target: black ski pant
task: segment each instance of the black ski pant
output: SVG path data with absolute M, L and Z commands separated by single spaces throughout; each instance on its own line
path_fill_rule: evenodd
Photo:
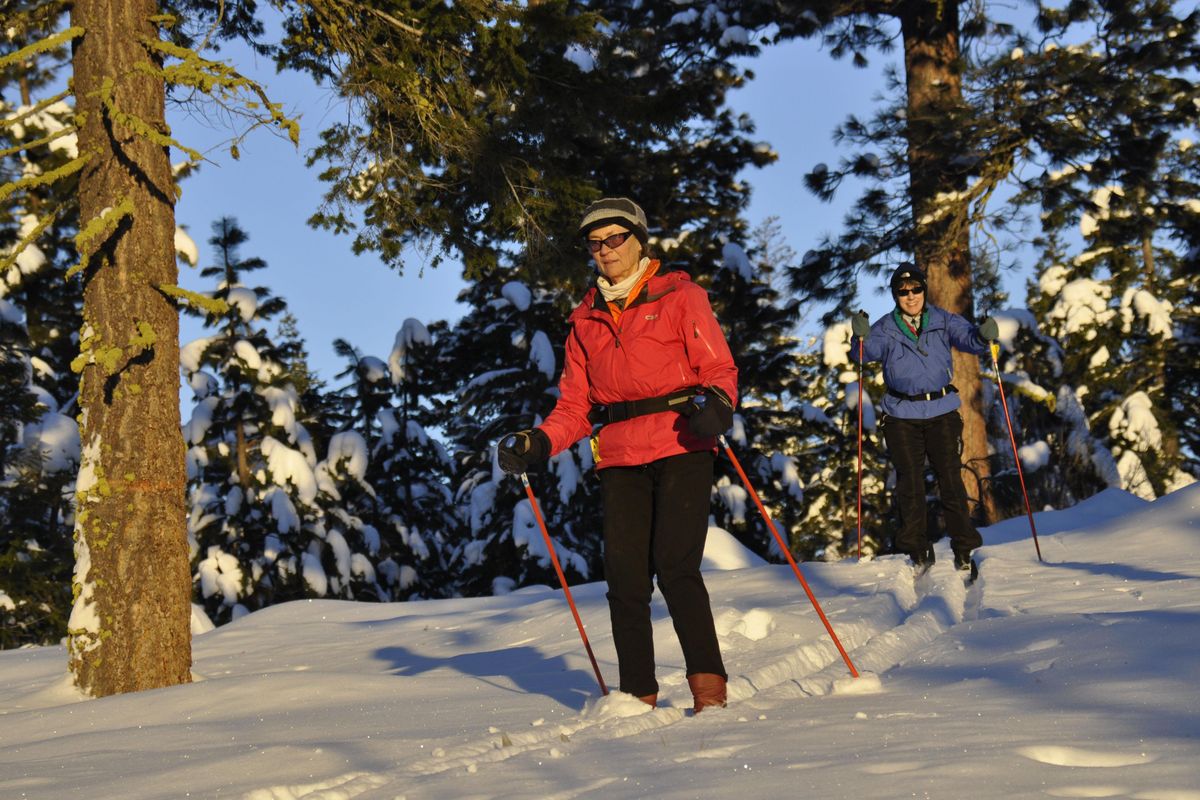
M 713 453 L 706 451 L 667 457 L 645 465 L 606 468 L 599 471 L 603 495 L 605 548 L 604 563 L 611 622 L 618 662 L 621 691 L 640 696 L 657 693 L 650 603 L 655 575 L 668 609 L 684 655 L 687 674 L 710 673 L 726 676 L 716 634 L 709 598 L 700 570 L 707 534 L 714 461 Z
M 965 557 L 982 544 L 982 538 L 970 521 L 966 493 L 961 474 L 961 442 L 963 423 L 958 410 L 928 419 L 903 419 L 887 415 L 882 425 L 887 447 L 896 472 L 896 489 L 900 518 L 900 528 L 895 547 L 918 563 L 933 561 L 932 546 L 927 537 L 927 514 L 924 475 L 924 466 L 927 459 L 933 470 L 938 484 L 938 497 L 953 551 L 957 557 Z

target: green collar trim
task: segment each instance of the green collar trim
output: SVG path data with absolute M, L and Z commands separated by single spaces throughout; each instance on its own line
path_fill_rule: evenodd
M 898 307 L 893 310 L 892 317 L 896 325 L 901 332 L 914 343 L 918 341 L 918 337 L 909 327 L 904 320 Z M 920 319 L 920 329 L 923 330 L 927 327 L 928 321 L 928 310 L 923 308 Z

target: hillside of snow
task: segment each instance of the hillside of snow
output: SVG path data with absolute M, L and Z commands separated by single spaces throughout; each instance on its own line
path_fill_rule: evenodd
M 941 542 L 935 567 L 919 580 L 902 558 L 803 564 L 803 572 L 861 676 L 852 678 L 789 566 L 763 565 L 718 531 L 711 537 L 707 577 L 730 681 L 730 706 L 693 716 L 676 639 L 664 607 L 656 595 L 655 628 L 663 706 L 655 711 L 616 691 L 603 699 L 561 590 L 535 587 L 500 597 L 387 604 L 311 601 L 275 606 L 194 638 L 194 684 L 131 695 L 84 701 L 71 689 L 61 646 L 0 652 L 0 798 L 244 798 L 251 800 L 378 798 L 632 798 L 793 797 L 854 798 L 1138 798 L 1142 800 L 1200 800 L 1200 484 L 1150 503 L 1111 489 L 1074 508 L 1035 515 L 1044 563 L 1039 563 L 1023 516 L 983 530 L 979 581 L 965 588 Z M 602 582 L 571 589 L 605 679 L 617 678 Z

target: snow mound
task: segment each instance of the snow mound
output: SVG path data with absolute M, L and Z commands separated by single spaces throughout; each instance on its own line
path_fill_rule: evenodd
M 587 703 L 582 713 L 582 717 L 593 719 L 597 721 L 617 719 L 639 716 L 652 712 L 653 708 L 636 697 L 630 694 L 618 691 L 612 691 L 608 695 Z
M 861 673 L 857 678 L 849 675 L 836 679 L 833 684 L 831 694 L 840 695 L 859 695 L 878 694 L 884 692 L 879 675 L 872 673 Z
M 756 608 L 744 614 L 731 610 L 720 615 L 715 621 L 716 629 L 719 635 L 724 636 L 732 633 L 736 633 L 752 641 L 759 641 L 764 639 L 772 633 L 776 626 L 774 615 L 766 609 Z
M 703 571 L 724 570 L 733 570 L 761 566 L 768 563 L 743 545 L 731 534 L 722 528 L 709 526 L 704 555 L 701 567 Z

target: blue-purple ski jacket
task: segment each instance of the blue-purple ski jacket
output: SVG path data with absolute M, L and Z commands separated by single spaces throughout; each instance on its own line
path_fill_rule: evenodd
M 987 352 L 988 344 L 978 333 L 978 328 L 963 317 L 927 303 L 925 307 L 926 321 L 916 342 L 911 338 L 906 327 L 893 310 L 873 323 L 864 344 L 863 360 L 867 362 L 882 361 L 884 383 L 892 390 L 907 395 L 925 394 L 938 391 L 952 382 L 953 374 L 951 348 L 978 355 Z M 906 419 L 929 419 L 957 409 L 962 404 L 958 394 L 953 393 L 931 400 L 908 400 L 886 392 L 879 406 L 884 414 Z M 859 359 L 859 340 L 852 336 L 850 356 L 856 363 Z

